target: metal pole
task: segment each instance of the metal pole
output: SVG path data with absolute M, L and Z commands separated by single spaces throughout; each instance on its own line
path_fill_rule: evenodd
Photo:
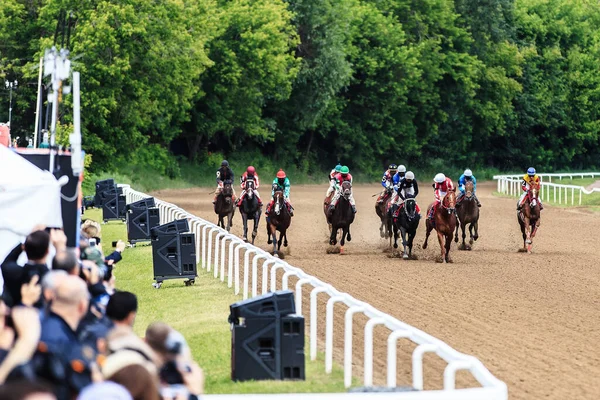
M 10 92 L 9 99 L 10 97 L 9 104 L 9 129 L 13 128 L 12 127 L 11 119 L 12 113 L 12 81 L 9 85 L 9 94 Z
M 39 123 L 40 119 L 41 100 L 42 94 L 41 90 L 42 80 L 42 75 L 43 59 L 41 56 L 39 66 L 38 85 L 38 89 L 36 107 L 35 119 L 34 134 L 34 140 L 33 147 L 36 148 L 38 147 L 38 143 Z

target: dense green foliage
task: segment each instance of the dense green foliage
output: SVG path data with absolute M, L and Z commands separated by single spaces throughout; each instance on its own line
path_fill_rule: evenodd
M 590 0 L 348 0 L 168 0 L 153 3 L 142 0 L 3 0 L 0 4 L 0 76 L 23 82 L 16 95 L 13 129 L 21 138 L 33 130 L 36 66 L 43 49 L 52 44 L 61 11 L 71 11 L 76 19 L 69 39 L 76 70 L 82 71 L 84 147 L 93 157 L 93 168 L 100 170 L 116 164 L 149 166 L 172 178 L 182 173 L 168 150 L 210 166 L 217 157 L 251 154 L 274 165 L 315 174 L 339 160 L 368 175 L 390 162 L 403 162 L 416 169 L 463 167 L 521 170 L 531 164 L 543 170 L 598 167 L 600 140 L 600 3 Z M 60 122 L 69 123 L 69 113 L 65 112 Z M 0 119 L 4 119 L 5 107 L 0 107 Z

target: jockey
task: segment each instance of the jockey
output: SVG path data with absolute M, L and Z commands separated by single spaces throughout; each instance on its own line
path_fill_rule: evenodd
M 433 186 L 434 190 L 434 204 L 428 216 L 428 219 L 432 219 L 438 206 L 442 201 L 448 191 L 454 189 L 454 185 L 451 179 L 447 177 L 442 173 L 438 173 L 434 178 L 434 182 Z
M 216 175 L 217 188 L 215 191 L 215 195 L 213 200 L 213 204 L 215 203 L 217 198 L 222 191 L 224 182 L 232 183 L 234 179 L 234 174 L 232 170 L 229 166 L 228 160 L 222 160 L 221 167 L 217 170 Z M 235 200 L 235 191 L 232 186 L 233 193 L 233 197 Z
M 259 178 L 254 167 L 252 166 L 248 166 L 246 172 L 240 177 L 240 181 L 242 190 L 238 203 L 238 206 L 241 206 L 243 200 L 246 193 L 245 186 L 246 181 L 253 180 L 255 184 L 254 194 L 257 198 L 259 207 L 262 207 L 263 204 L 258 191 L 259 185 Z
M 456 206 L 458 207 L 463 199 L 465 195 L 465 185 L 468 181 L 472 181 L 473 185 L 473 196 L 476 202 L 478 207 L 481 207 L 481 204 L 479 200 L 476 195 L 476 185 L 477 181 L 470 169 L 466 169 L 463 174 L 459 177 L 458 184 L 459 189 L 460 193 L 457 200 Z
M 386 200 L 388 193 L 388 189 L 391 189 L 393 186 L 393 178 L 396 173 L 398 168 L 396 164 L 390 164 L 387 170 L 384 172 L 381 183 L 384 189 L 380 194 L 377 199 L 377 203 L 382 203 Z
M 335 189 L 336 191 L 334 196 L 329 207 L 329 212 L 331 213 L 335 207 L 338 201 L 342 194 L 341 191 L 341 187 L 343 182 L 348 181 L 352 184 L 352 176 L 349 172 L 349 168 L 347 166 L 343 166 L 338 174 L 335 176 L 336 180 L 336 185 Z M 357 213 L 355 201 L 351 193 L 349 200 L 352 207 L 353 212 Z
M 519 199 L 517 206 L 517 211 L 520 211 L 528 191 L 532 185 L 530 184 L 535 184 L 539 185 L 541 181 L 540 182 L 540 177 L 536 173 L 535 168 L 531 167 L 527 169 L 527 173 L 523 177 L 523 181 L 521 185 L 522 187 L 523 193 Z M 543 210 L 543 205 L 541 199 L 537 198 L 540 205 L 540 210 Z
M 274 205 L 274 201 L 275 189 L 279 188 L 283 189 L 284 195 L 284 200 L 289 211 L 291 216 L 293 216 L 293 208 L 290 202 L 289 195 L 290 197 L 290 182 L 285 173 L 281 168 L 272 183 L 272 192 L 271 194 L 272 198 L 270 202 L 267 207 L 265 214 L 268 215 Z
M 407 197 L 416 198 L 419 192 L 418 184 L 412 171 L 408 171 L 398 185 L 394 187 L 395 191 L 394 196 L 390 202 L 390 206 L 394 204 L 398 205 L 400 209 L 404 203 Z M 417 203 L 416 208 L 417 213 L 420 213 L 420 208 Z
M 342 165 L 338 163 L 334 169 L 332 169 L 328 177 L 330 184 L 326 193 L 326 200 L 333 193 L 335 189 L 336 181 L 335 176 L 341 171 L 342 167 Z
M 405 176 L 406 171 L 407 171 L 405 166 L 403 165 L 399 165 L 401 166 L 398 166 L 397 172 L 393 177 L 394 190 L 396 187 Z

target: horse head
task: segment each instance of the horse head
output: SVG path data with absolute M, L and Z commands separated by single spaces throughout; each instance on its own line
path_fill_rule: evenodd
M 283 191 L 278 187 L 273 196 L 275 202 L 274 203 L 274 211 L 276 215 L 280 215 L 281 210 L 283 206 Z
M 414 218 L 416 211 L 416 201 L 413 196 L 408 195 L 404 202 L 404 211 L 406 215 L 409 220 L 413 218 Z
M 539 204 L 538 203 L 538 197 L 540 186 L 539 184 L 531 184 L 530 188 L 528 192 L 529 198 L 530 207 L 534 207 Z
M 471 180 L 467 180 L 465 184 L 465 199 L 470 200 L 472 200 L 473 196 L 473 192 L 474 186 L 473 182 Z
M 253 179 L 248 179 L 247 181 L 246 179 L 245 185 L 246 195 L 251 199 L 253 198 L 255 186 L 255 183 Z
M 448 214 L 452 214 L 455 210 L 456 202 L 456 195 L 454 187 L 453 189 L 449 189 L 444 198 L 442 202 L 443 207 L 448 210 Z
M 343 197 L 347 200 L 349 199 L 352 193 L 352 186 L 351 182 L 347 181 L 343 181 L 341 187 L 341 193 Z
M 222 196 L 224 197 L 227 204 L 229 204 L 233 195 L 233 191 L 231 182 L 229 181 L 225 181 L 223 185 L 223 188 L 221 192 Z

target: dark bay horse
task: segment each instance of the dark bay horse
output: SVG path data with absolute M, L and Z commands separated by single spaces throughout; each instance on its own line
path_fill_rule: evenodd
M 325 213 L 329 225 L 330 233 L 330 239 L 329 243 L 334 246 L 337 244 L 337 234 L 340 229 L 342 232 L 340 243 L 340 254 L 343 254 L 344 250 L 345 240 L 351 241 L 350 225 L 354 222 L 355 215 L 349 200 L 352 193 L 352 184 L 348 181 L 343 182 L 340 190 L 341 194 L 335 207 L 330 216 L 328 212 L 328 205 L 325 205 Z
M 214 208 L 215 212 L 218 216 L 218 226 L 225 229 L 229 232 L 231 228 L 235 211 L 235 205 L 233 199 L 233 191 L 231 182 L 228 181 L 224 183 L 221 193 L 217 197 Z M 228 221 L 225 228 L 224 220 L 226 216 Z
M 462 244 L 457 248 L 460 250 L 471 250 L 471 247 L 478 238 L 478 230 L 479 208 L 475 199 L 473 191 L 474 186 L 472 181 L 467 181 L 465 184 L 465 194 L 456 208 L 459 225 L 458 223 L 456 227 L 455 242 L 459 241 L 458 235 L 459 227 L 462 229 Z M 468 246 L 465 242 L 466 235 L 465 230 L 469 223 L 469 228 L 470 240 Z
M 375 209 L 376 213 L 379 217 L 381 221 L 380 229 L 380 237 L 383 238 L 391 238 L 392 234 L 389 228 L 390 224 L 388 222 L 389 216 L 388 209 L 388 205 L 391 199 L 392 188 L 387 188 L 385 198 L 383 202 L 376 202 Z
M 397 211 L 398 206 L 393 206 L 392 211 L 390 225 L 392 225 L 394 237 L 394 248 L 397 249 L 398 247 L 397 241 L 400 233 L 404 250 L 403 251 L 403 259 L 408 259 L 412 257 L 412 252 L 413 242 L 420 220 L 420 216 L 416 211 L 416 200 L 412 197 L 407 197 L 401 210 Z
M 277 255 L 283 242 L 284 247 L 288 246 L 286 230 L 291 226 L 291 217 L 283 195 L 283 192 L 280 188 L 274 192 L 274 204 L 267 218 L 267 222 L 268 244 L 273 244 L 273 254 Z M 277 241 L 277 231 L 281 232 Z
M 436 209 L 432 220 L 427 219 L 426 224 L 426 237 L 423 245 L 423 249 L 426 249 L 429 236 L 432 230 L 436 230 L 441 250 L 441 262 L 446 263 L 452 262 L 452 261 L 449 255 L 452 239 L 457 223 L 455 212 L 456 198 L 455 189 L 451 189 L 446 194 L 442 200 L 441 204 Z M 431 209 L 435 203 L 433 203 L 428 208 L 428 216 Z
M 518 213 L 518 220 L 522 234 L 524 243 L 523 248 L 521 251 L 531 253 L 532 245 L 532 241 L 540 225 L 540 205 L 538 197 L 539 191 L 539 185 L 532 185 L 528 191 L 522 207 Z
M 252 233 L 252 243 L 253 245 L 258 232 L 258 226 L 262 212 L 258 202 L 258 198 L 254 195 L 255 182 L 250 179 L 246 181 L 245 188 L 246 193 L 240 207 L 239 207 L 243 222 L 243 240 L 247 243 L 248 220 L 254 220 L 254 225 Z

